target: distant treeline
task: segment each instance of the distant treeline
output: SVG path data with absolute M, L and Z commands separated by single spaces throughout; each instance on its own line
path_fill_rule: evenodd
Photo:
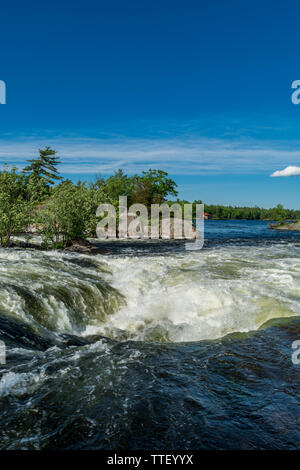
M 234 219 L 259 220 L 281 221 L 290 219 L 293 220 L 300 220 L 300 210 L 296 210 L 286 209 L 280 204 L 273 208 L 268 209 L 262 208 L 256 206 L 252 207 L 226 206 L 222 205 L 214 205 L 204 204 L 204 209 L 207 214 L 209 214 L 209 218 L 221 220 Z M 189 201 L 176 200 L 172 202 L 179 202 L 181 205 L 189 203 Z M 192 203 L 202 203 L 202 200 L 196 200 Z
M 286 209 L 280 204 L 273 208 L 267 209 L 256 207 L 235 207 L 231 206 L 211 205 L 205 205 L 205 211 L 210 214 L 211 214 L 212 218 L 221 219 L 236 219 L 259 220 L 271 220 L 294 219 L 300 219 L 300 210 L 294 210 Z

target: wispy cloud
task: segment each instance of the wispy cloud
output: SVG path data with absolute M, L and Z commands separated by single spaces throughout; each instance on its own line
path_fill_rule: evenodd
M 275 166 L 284 166 L 288 162 L 297 164 L 299 160 L 299 151 L 294 149 L 300 146 L 295 142 L 293 147 L 279 142 L 240 139 L 236 140 L 216 139 L 204 137 L 187 137 L 183 138 L 166 139 L 132 139 L 124 137 L 103 139 L 74 137 L 42 138 L 3 139 L 0 143 L 0 162 L 14 164 L 21 168 L 24 166 L 26 160 L 36 155 L 39 147 L 50 145 L 58 151 L 62 161 L 60 172 L 68 174 L 91 174 L 96 173 L 105 175 L 110 174 L 118 168 L 122 168 L 129 173 L 139 172 L 150 167 L 162 169 L 172 174 L 255 174 L 270 173 Z
M 300 167 L 294 166 L 289 166 L 285 168 L 286 169 L 276 171 L 271 174 L 270 176 L 273 177 L 285 177 L 296 176 L 300 176 Z

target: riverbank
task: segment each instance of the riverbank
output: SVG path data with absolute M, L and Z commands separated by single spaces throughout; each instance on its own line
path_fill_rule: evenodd
M 296 222 L 292 223 L 287 223 L 278 225 L 274 225 L 270 227 L 271 229 L 278 230 L 298 231 L 300 231 L 300 222 Z
M 75 240 L 66 247 L 47 247 L 43 246 L 41 237 L 37 236 L 26 239 L 26 236 L 19 235 L 21 236 L 12 237 L 11 244 L 6 248 L 19 249 L 27 249 L 43 251 L 53 251 L 59 249 L 68 252 L 72 252 L 80 254 L 89 255 L 107 254 L 108 250 L 103 247 L 97 240 L 87 240 L 83 239 Z
M 149 240 L 137 239 L 105 239 L 101 240 L 93 238 L 89 238 L 83 241 L 78 240 L 74 242 L 69 246 L 64 248 L 58 247 L 43 247 L 41 235 L 35 234 L 28 235 L 24 233 L 12 237 L 10 248 L 21 249 L 35 249 L 39 251 L 52 251 L 56 249 L 60 251 L 72 252 L 89 255 L 135 252 L 148 252 L 148 250 L 154 250 L 158 252 L 163 252 L 169 249 L 176 251 L 186 246 L 187 241 L 183 240 L 147 239 Z M 300 231 L 296 224 L 291 223 L 279 226 L 272 226 L 265 221 L 259 220 L 255 221 L 241 220 L 205 220 L 204 239 L 204 248 L 212 246 L 220 240 L 227 243 L 232 243 L 233 239 L 241 243 L 245 243 L 258 237 L 265 241 L 263 243 L 272 243 L 276 240 L 287 240 L 291 238 L 298 240 L 300 235 Z M 192 246 L 195 240 L 190 240 Z M 296 223 L 299 227 L 300 222 Z

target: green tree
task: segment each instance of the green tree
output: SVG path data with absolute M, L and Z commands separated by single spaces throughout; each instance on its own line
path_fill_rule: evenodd
M 152 204 L 160 204 L 166 201 L 167 197 L 177 196 L 178 194 L 176 189 L 177 185 L 175 181 L 168 177 L 168 173 L 161 170 L 150 169 L 147 171 L 143 171 L 141 176 L 135 175 L 133 179 L 135 183 L 135 188 L 132 197 L 133 202 L 138 203 L 142 203 L 146 205 L 149 210 L 151 205 Z
M 99 187 L 102 187 L 107 196 L 107 202 L 111 202 L 116 208 L 119 203 L 119 196 L 127 196 L 128 200 L 127 201 L 128 205 L 130 205 L 132 201 L 132 195 L 134 191 L 135 182 L 133 177 L 129 177 L 123 172 L 120 168 L 117 172 L 116 170 L 114 174 L 105 180 L 99 180 L 98 183 Z
M 105 195 L 103 191 L 87 185 L 86 182 L 79 182 L 75 186 L 70 180 L 66 180 L 54 188 L 53 194 L 44 207 L 38 210 L 37 218 L 39 222 L 40 230 L 45 245 L 58 245 L 67 246 L 73 241 L 95 236 L 97 223 L 99 219 L 96 216 L 96 210 L 100 203 L 103 202 Z
M 283 223 L 284 221 L 287 217 L 286 211 L 282 205 L 280 204 L 278 204 L 274 210 L 273 215 L 274 213 L 274 220 L 278 221 L 279 223 Z
M 28 160 L 29 165 L 25 167 L 23 171 L 28 177 L 28 189 L 33 200 L 40 200 L 50 195 L 50 187 L 57 181 L 63 179 L 58 174 L 57 166 L 60 162 L 60 158 L 56 155 L 56 151 L 47 146 L 45 149 L 39 149 L 39 158 Z
M 22 174 L 18 174 L 15 167 L 9 169 L 6 165 L 0 173 L 0 242 L 1 246 L 6 247 L 10 244 L 12 236 L 24 230 L 25 226 L 30 223 L 32 206 L 27 198 L 26 177 Z

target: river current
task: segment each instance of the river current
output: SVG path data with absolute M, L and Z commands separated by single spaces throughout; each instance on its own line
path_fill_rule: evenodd
M 0 338 L 6 345 L 6 364 L 0 365 L 0 449 L 137 449 L 152 450 L 175 449 L 294 449 L 300 446 L 300 410 L 299 390 L 300 366 L 292 362 L 292 343 L 300 338 L 300 233 L 270 231 L 264 221 L 206 221 L 205 226 L 205 245 L 201 251 L 186 250 L 183 242 L 103 242 L 106 254 L 91 256 L 55 251 L 0 249 Z

